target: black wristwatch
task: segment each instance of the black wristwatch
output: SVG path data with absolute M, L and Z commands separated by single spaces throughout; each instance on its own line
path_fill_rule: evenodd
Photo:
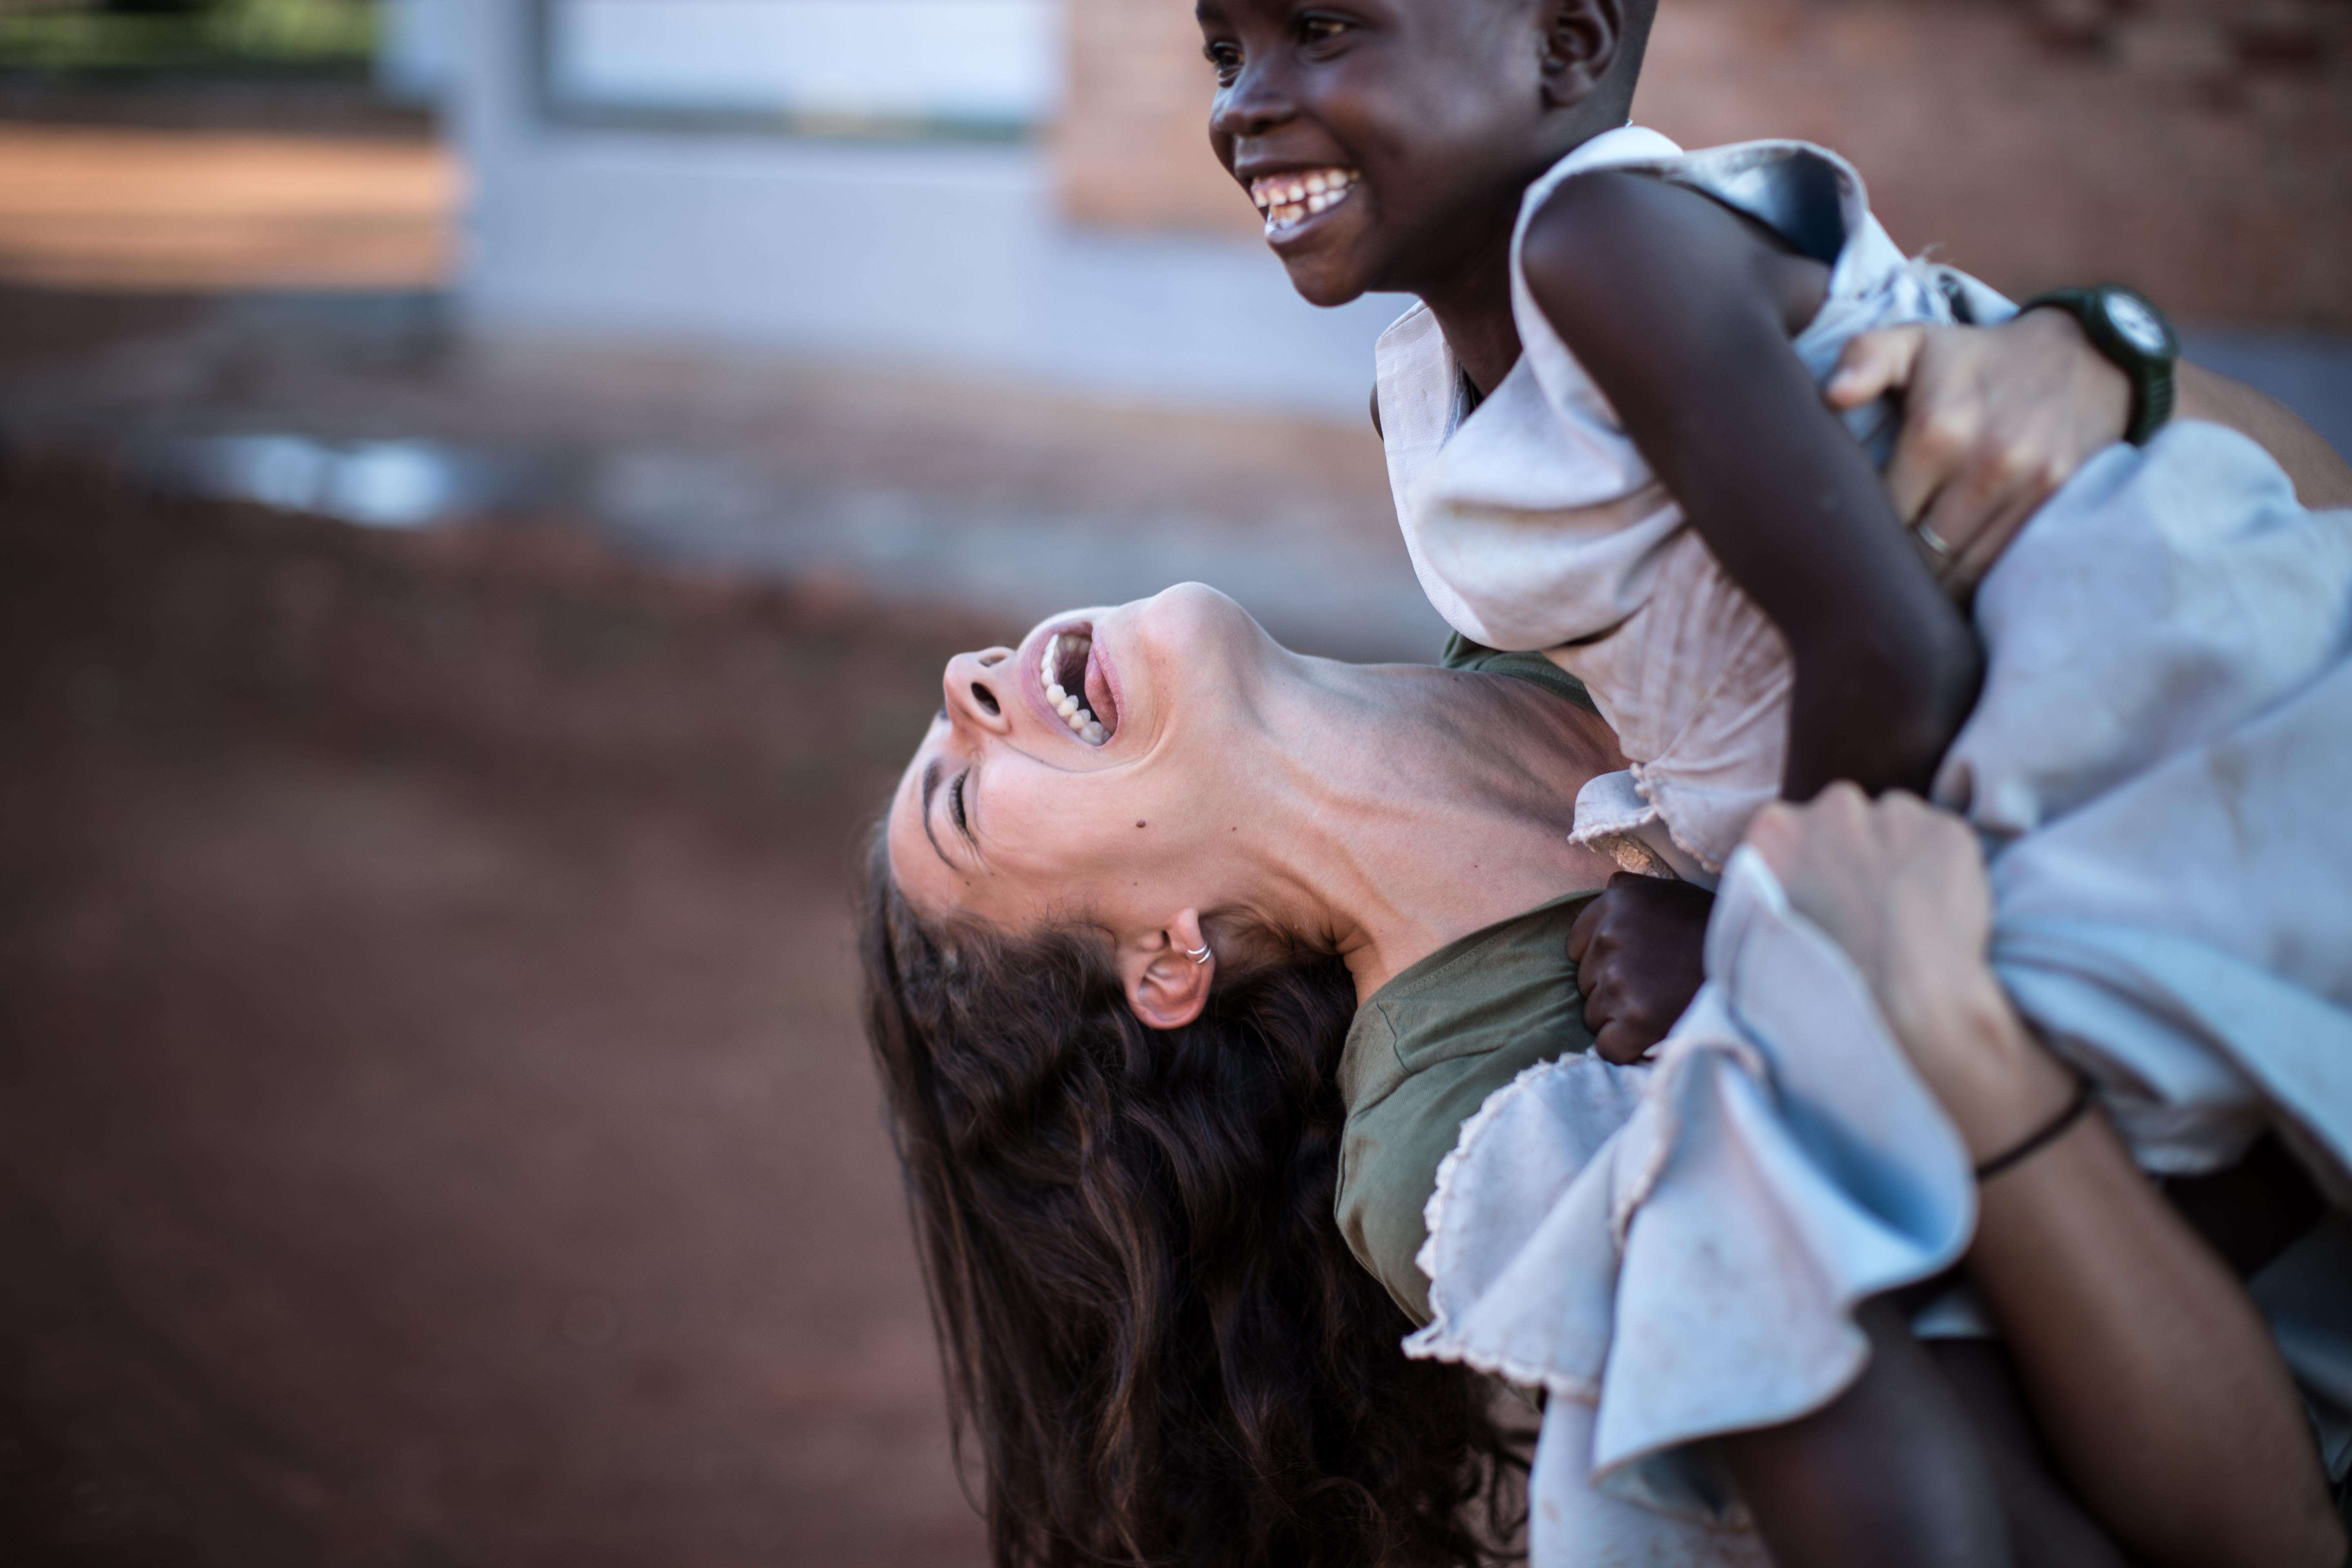
M 2107 284 L 2095 287 L 2063 289 L 2046 293 L 2024 303 L 2020 313 L 2044 307 L 2063 310 L 2077 319 L 2094 346 L 2127 376 L 2134 394 L 2126 440 L 2141 446 L 2165 426 L 2175 410 L 2175 378 L 2179 352 L 2179 340 L 2162 313 L 2140 293 L 2118 285 Z

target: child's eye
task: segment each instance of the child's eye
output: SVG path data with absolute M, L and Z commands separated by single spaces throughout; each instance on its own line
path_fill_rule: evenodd
M 1349 24 L 1339 18 L 1311 16 L 1300 19 L 1297 25 L 1298 35 L 1301 42 L 1311 46 L 1333 42 L 1349 30 Z
M 1229 42 L 1218 41 L 1204 46 L 1203 54 L 1214 69 L 1220 85 L 1230 85 L 1237 77 L 1241 68 L 1241 54 L 1237 47 Z

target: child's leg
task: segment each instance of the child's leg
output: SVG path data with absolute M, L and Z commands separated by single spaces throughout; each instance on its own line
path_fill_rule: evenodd
M 1968 1357 L 1949 1363 L 1961 1373 L 1965 1392 L 1910 1332 L 1902 1310 L 1891 1298 L 1866 1303 L 1856 1318 L 1872 1341 L 1872 1359 L 1863 1377 L 1832 1405 L 1796 1423 L 1723 1439 L 1721 1448 L 1778 1568 L 1852 1568 L 1899 1564 L 1935 1568 L 2037 1568 L 2043 1564 L 2123 1568 L 2125 1560 L 2048 1471 L 2020 1405 L 2002 1403 L 2000 1382 Z

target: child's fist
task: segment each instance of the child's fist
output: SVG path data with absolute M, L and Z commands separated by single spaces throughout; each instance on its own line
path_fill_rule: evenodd
M 1585 999 L 1585 1021 L 1595 1036 L 1595 1050 L 1605 1059 L 1622 1066 L 1639 1062 L 1666 1034 L 1686 1008 L 1704 980 L 1704 940 L 1714 896 L 1693 884 L 1621 872 L 1581 913 L 1570 932 L 1569 954 L 1578 966 L 1578 984 Z

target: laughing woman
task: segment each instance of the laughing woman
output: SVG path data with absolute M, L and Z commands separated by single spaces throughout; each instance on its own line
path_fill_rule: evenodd
M 1567 805 L 1584 779 L 1620 765 L 1606 727 L 1556 683 L 1415 666 L 1359 667 L 1288 653 L 1222 595 L 1191 584 L 1134 605 L 1054 618 L 1022 642 L 951 660 L 944 709 L 906 773 L 874 854 L 866 951 L 870 1025 L 913 1197 L 954 1400 L 981 1452 L 998 1563 L 1425 1564 L 1477 1563 L 1510 1533 L 1513 1453 L 1469 1373 L 1402 1357 L 1398 1341 L 1427 1314 L 1420 1213 L 1459 1123 L 1528 1065 L 1589 1047 L 1567 931 L 1612 868 L 1567 842 Z M 2099 1434 L 2057 1459 L 2070 1479 L 2145 1461 L 2201 1477 L 2187 1496 L 2127 1474 L 2090 1489 L 2133 1536 L 2243 1545 L 2218 1561 L 2312 1562 L 2332 1537 L 2308 1434 L 2259 1317 L 2113 1145 L 2114 1179 L 2053 1187 L 2029 1215 L 1988 1205 L 1974 1261 L 1989 1300 L 2042 1303 L 2000 1323 L 2020 1365 L 2098 1363 L 2094 1387 L 2130 1390 L 2139 1427 L 2126 1446 L 2081 1409 L 2037 1409 L 2043 1435 Z M 2005 1382 L 1927 1352 L 1885 1310 L 1863 1316 L 1874 1352 L 1859 1384 L 1820 1415 L 1722 1445 L 1773 1553 L 1789 1562 L 2125 1562 L 2044 1462 Z M 2013 1072 L 2020 1104 L 2045 1086 L 2029 1059 Z
M 1022 641 L 950 660 L 942 710 L 903 778 L 870 859 L 863 946 L 868 1023 L 908 1181 L 955 1414 L 980 1458 L 993 1560 L 1003 1568 L 1096 1564 L 1465 1565 L 1505 1557 L 1524 1522 L 1525 1447 L 1494 1419 L 1493 1387 L 1460 1367 L 1403 1357 L 1399 1342 L 1429 1316 L 1423 1210 L 1463 1121 L 1528 1066 L 1593 1047 L 1569 935 L 1615 868 L 1565 840 L 1578 788 L 1624 763 L 1582 691 L 1541 658 L 1470 654 L 1465 668 L 1351 666 L 1288 653 L 1228 599 L 1191 585 L 1127 606 L 1054 617 Z M 2058 1161 L 2001 1176 L 1966 1264 L 2004 1342 L 1923 1347 L 1886 1300 L 1860 1314 L 1873 1351 L 1860 1381 L 1815 1416 L 1720 1443 L 1726 1470 L 1760 1531 L 1711 1535 L 1706 1562 L 1935 1563 L 2321 1563 L 2342 1551 L 2294 1394 L 2245 1294 L 2091 1118 Z M 1960 544 L 1979 566 L 2022 510 L 1981 475 L 2068 467 L 2112 437 L 2113 389 L 2084 391 L 2087 350 L 2029 350 L 2007 329 L 1913 342 L 1911 427 L 1986 431 L 1972 474 L 1906 437 L 1895 468 L 2007 521 Z M 1946 1113 L 1993 1138 L 2050 1093 L 2050 1062 L 2005 1036 Z M 1578 941 L 1617 1021 L 1680 1011 L 1688 978 L 1641 973 L 1601 921 Z M 1958 933 L 1934 962 L 1964 977 L 1983 965 Z M 1631 1102 L 1642 1071 L 1591 1062 Z

